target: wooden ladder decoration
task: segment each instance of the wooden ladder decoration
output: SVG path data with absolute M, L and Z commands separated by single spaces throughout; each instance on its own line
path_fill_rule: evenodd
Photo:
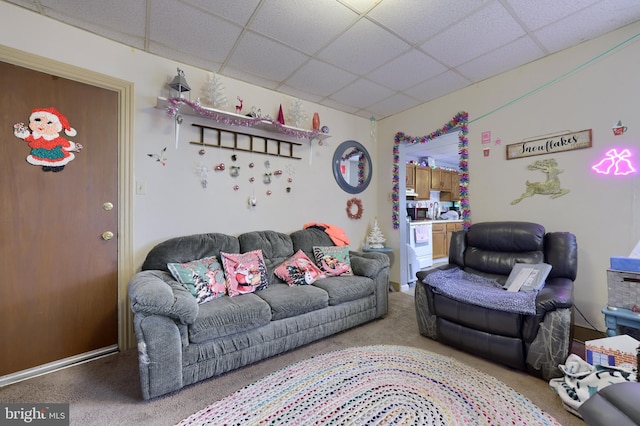
M 293 155 L 294 146 L 302 146 L 301 143 L 292 142 L 261 136 L 253 135 L 246 133 L 221 129 L 194 123 L 191 125 L 200 129 L 200 142 L 191 141 L 190 144 L 202 146 L 211 147 L 262 154 L 300 160 L 301 158 Z M 213 130 L 217 132 L 217 143 L 211 143 L 205 142 L 205 130 Z M 233 146 L 223 145 L 221 136 L 222 132 L 233 134 Z M 238 135 L 249 137 L 249 148 L 246 148 L 238 146 Z M 269 152 L 269 141 L 276 142 L 276 152 Z M 258 140 L 263 141 L 261 149 L 258 146 Z

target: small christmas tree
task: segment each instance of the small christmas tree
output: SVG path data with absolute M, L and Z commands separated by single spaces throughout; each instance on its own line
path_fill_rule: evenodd
M 378 225 L 377 216 L 374 220 L 374 224 L 367 238 L 367 244 L 369 248 L 384 248 L 384 242 L 386 241 Z
M 217 74 L 213 73 L 208 79 L 208 81 L 204 89 L 206 102 L 211 105 L 215 108 L 222 109 L 226 105 L 227 101 L 226 97 L 224 94 L 224 88 Z
M 289 118 L 294 127 L 301 128 L 307 118 L 304 112 L 302 105 L 302 101 L 299 99 L 294 99 L 289 110 Z

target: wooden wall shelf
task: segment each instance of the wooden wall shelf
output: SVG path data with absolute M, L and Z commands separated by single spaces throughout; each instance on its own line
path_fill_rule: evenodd
M 170 111 L 173 109 L 174 113 L 205 118 L 215 123 L 215 128 L 279 141 L 297 142 L 301 140 L 306 140 L 310 142 L 314 140 L 322 141 L 324 139 L 331 137 L 329 134 L 320 132 L 316 130 L 306 130 L 284 125 L 271 120 L 255 118 L 202 106 L 198 104 L 182 98 L 173 98 L 157 97 L 156 108 Z M 238 132 L 238 128 L 243 128 L 243 132 Z M 275 133 L 278 137 L 274 138 Z

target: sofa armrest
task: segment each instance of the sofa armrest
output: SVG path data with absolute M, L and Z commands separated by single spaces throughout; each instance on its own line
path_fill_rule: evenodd
M 199 312 L 199 306 L 190 291 L 174 280 L 170 273 L 157 270 L 141 271 L 134 275 L 129 283 L 129 293 L 131 308 L 134 313 L 142 313 L 146 315 L 158 315 L 172 318 L 183 324 L 193 324 Z
M 381 270 L 390 265 L 389 257 L 385 253 L 369 252 L 364 252 L 350 251 L 350 261 L 353 272 L 355 275 L 364 276 L 375 279 Z
M 540 291 L 536 299 L 537 311 L 537 315 L 544 315 L 544 313 L 553 311 L 558 309 L 569 308 L 573 307 L 573 282 L 568 278 L 551 278 L 546 281 L 545 285 Z

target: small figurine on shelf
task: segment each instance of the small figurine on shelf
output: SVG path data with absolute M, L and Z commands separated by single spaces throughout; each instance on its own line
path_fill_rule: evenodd
M 239 102 L 239 104 L 235 106 L 236 112 L 238 114 L 240 114 L 242 112 L 243 104 L 243 99 L 238 96 L 237 99 Z
M 374 224 L 367 238 L 367 247 L 375 249 L 384 248 L 384 244 L 383 244 L 386 240 L 383 235 L 378 225 L 377 216 L 374 220 Z

